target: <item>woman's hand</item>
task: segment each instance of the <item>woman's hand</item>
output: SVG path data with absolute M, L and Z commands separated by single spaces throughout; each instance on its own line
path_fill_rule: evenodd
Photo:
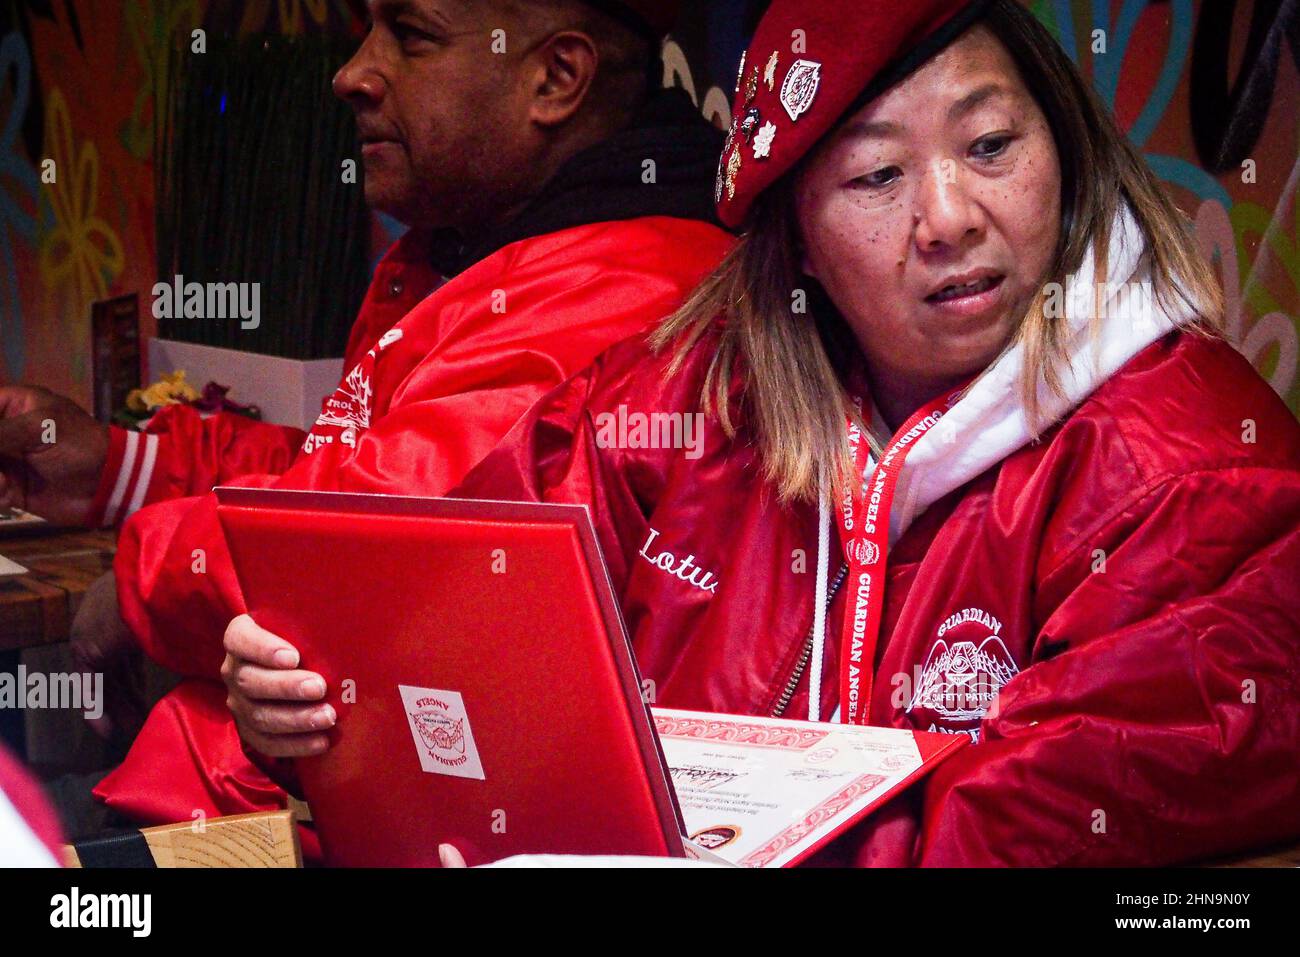
M 226 655 L 220 672 L 228 690 L 227 702 L 245 744 L 270 757 L 291 758 L 319 755 L 328 749 L 329 741 L 325 731 L 336 723 L 336 713 L 330 705 L 321 703 L 326 694 L 326 683 L 319 674 L 299 669 L 300 656 L 297 650 L 283 639 L 261 628 L 246 614 L 233 619 L 225 632 L 224 643 Z

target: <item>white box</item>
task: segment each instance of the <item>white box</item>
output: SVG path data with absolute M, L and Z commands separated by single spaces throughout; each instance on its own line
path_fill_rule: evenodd
M 323 400 L 334 392 L 343 376 L 343 358 L 304 361 L 159 338 L 148 339 L 146 383 L 157 381 L 163 373 L 184 370 L 188 382 L 199 392 L 210 380 L 230 387 L 229 399 L 242 405 L 258 405 L 264 421 L 309 430 L 320 413 Z

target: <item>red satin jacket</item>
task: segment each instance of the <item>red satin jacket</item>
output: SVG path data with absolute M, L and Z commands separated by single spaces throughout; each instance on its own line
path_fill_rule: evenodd
M 190 405 L 178 404 L 160 408 L 141 433 L 111 426 L 108 457 L 86 523 L 93 526 L 120 524 L 145 505 L 176 498 L 204 494 L 215 486 L 248 474 L 278 475 L 290 468 L 307 434 L 297 428 L 261 422 L 236 414 L 223 412 L 204 418 Z M 378 339 L 442 283 L 430 261 L 429 233 L 411 229 L 392 245 L 377 265 L 345 350 L 344 369 L 353 369 Z
M 497 443 L 532 404 L 614 342 L 647 329 L 671 312 L 729 248 L 732 238 L 716 227 L 697 221 L 658 217 L 583 226 L 514 243 L 461 273 L 383 331 L 363 312 L 357 326 L 375 336 L 354 362 L 283 475 L 232 474 L 221 454 L 211 456 L 214 467 L 190 467 L 185 479 L 190 491 L 230 478 L 240 484 L 302 489 L 439 495 L 451 488 Z M 230 619 L 244 610 L 215 512 L 215 496 L 162 501 L 124 524 L 115 563 L 122 615 L 148 654 L 165 667 L 183 674 L 216 677 L 222 659 L 221 638 Z M 248 469 L 247 441 L 230 447 L 240 449 L 239 468 Z M 206 572 L 195 574 L 195 549 L 202 549 Z
M 202 423 L 191 409 L 172 409 L 155 419 L 150 436 L 117 436 L 99 498 L 126 510 L 137 497 L 150 505 L 124 522 L 114 566 L 122 616 L 152 659 L 181 674 L 217 680 L 225 627 L 244 608 L 210 493 L 192 497 L 222 482 L 298 489 L 440 495 L 462 480 L 531 405 L 614 343 L 652 327 L 675 308 L 732 246 L 731 235 L 703 221 L 657 216 L 582 225 L 519 241 L 491 254 L 419 301 L 436 279 L 416 238 L 398 243 L 381 264 L 352 334 L 346 375 L 309 434 L 222 416 Z M 123 765 L 100 783 L 94 794 L 125 815 L 148 824 L 190 819 L 195 808 L 215 816 L 283 806 L 284 793 L 243 757 L 221 684 L 186 682 L 156 706 Z
M 1173 332 L 1141 350 L 1051 430 L 928 506 L 892 546 L 869 717 L 872 724 L 968 734 L 978 739 L 913 791 L 827 850 L 823 863 L 947 865 L 1153 865 L 1200 859 L 1300 835 L 1300 425 L 1249 364 L 1223 341 Z M 714 344 L 705 337 L 677 376 L 665 382 L 665 362 L 636 341 L 618 346 L 534 408 L 454 495 L 590 503 L 642 672 L 664 706 L 762 716 L 777 709 L 795 674 L 813 619 L 818 519 L 816 507 L 780 507 L 763 479 L 739 402 L 740 434 L 731 442 L 711 418 L 695 448 L 647 448 L 649 431 L 617 437 L 609 429 L 642 413 L 692 413 Z M 830 604 L 822 698 L 827 716 L 838 700 L 838 645 L 847 587 Z M 977 674 L 995 685 L 995 707 L 975 707 L 940 693 Z M 802 719 L 809 708 L 806 671 L 784 713 Z M 831 575 L 842 559 L 833 533 Z

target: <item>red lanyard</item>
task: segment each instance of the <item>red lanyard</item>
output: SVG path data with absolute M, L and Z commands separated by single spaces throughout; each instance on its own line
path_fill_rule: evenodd
M 956 402 L 963 390 L 959 389 L 922 406 L 894 435 L 864 486 L 843 495 L 841 537 L 848 569 L 846 604 L 840 650 L 842 662 L 840 695 L 842 722 L 850 724 L 867 724 L 875 653 L 883 618 L 885 573 L 888 558 L 891 505 L 899 475 L 910 451 Z M 870 453 L 858 427 L 849 419 L 848 438 L 853 459 L 855 480 L 866 472 Z M 855 401 L 861 413 L 861 401 Z

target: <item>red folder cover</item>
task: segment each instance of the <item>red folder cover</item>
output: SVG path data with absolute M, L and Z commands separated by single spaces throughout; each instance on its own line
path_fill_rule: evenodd
M 583 507 L 225 488 L 217 490 L 220 516 L 250 615 L 261 625 L 299 647 L 303 667 L 323 674 L 338 718 L 329 752 L 297 763 L 328 863 L 347 866 L 436 866 L 438 844 L 452 842 L 471 865 L 522 853 L 682 855 L 682 825 L 639 679 L 588 516 Z

